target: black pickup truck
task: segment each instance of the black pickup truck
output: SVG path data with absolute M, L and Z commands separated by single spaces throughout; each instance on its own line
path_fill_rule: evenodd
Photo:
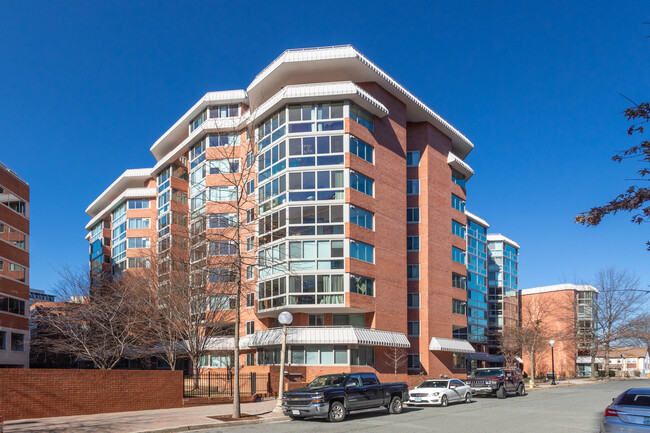
M 386 407 L 391 414 L 397 414 L 402 412 L 403 401 L 408 400 L 408 385 L 404 383 L 395 383 L 381 384 L 374 373 L 347 373 L 320 376 L 313 380 L 307 387 L 294 390 L 284 393 L 282 406 L 284 414 L 295 420 L 310 417 L 317 417 L 326 418 L 332 422 L 339 422 L 344 420 L 347 413 L 351 411 L 371 408 Z

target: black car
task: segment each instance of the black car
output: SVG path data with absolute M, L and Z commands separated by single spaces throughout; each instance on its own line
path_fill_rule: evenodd
M 326 418 L 332 422 L 344 421 L 347 412 L 371 408 L 386 407 L 392 415 L 401 413 L 403 402 L 408 399 L 408 387 L 406 383 L 395 383 L 381 384 L 374 373 L 345 373 L 320 376 L 313 380 L 307 387 L 294 390 L 284 393 L 283 402 L 283 412 L 294 420 L 309 417 L 317 417 Z

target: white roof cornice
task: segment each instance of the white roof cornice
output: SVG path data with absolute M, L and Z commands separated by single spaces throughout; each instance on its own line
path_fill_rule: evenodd
M 552 285 L 523 289 L 521 291 L 521 295 L 526 295 L 543 293 L 559 291 L 563 291 L 570 290 L 568 291 L 590 292 L 599 293 L 599 290 L 593 286 L 589 285 L 563 284 Z
M 485 220 L 470 212 L 466 210 L 465 211 L 465 215 L 470 219 L 478 223 L 486 228 L 488 228 L 491 226 Z
M 283 53 L 256 76 L 247 89 L 249 100 L 252 106 L 261 104 L 268 94 L 274 94 L 281 88 L 289 84 L 339 80 L 348 80 L 356 82 L 377 82 L 405 104 L 407 109 L 407 122 L 428 122 L 440 130 L 452 140 L 454 152 L 464 159 L 474 147 L 470 140 L 452 126 L 440 116 L 352 46 L 339 46 L 288 50 Z
M 497 242 L 501 241 L 513 246 L 518 249 L 520 249 L 520 247 L 518 243 L 517 243 L 513 240 L 501 234 L 488 234 L 487 237 L 487 241 L 489 242 L 493 242 L 491 241 Z
M 157 194 L 156 188 L 129 188 L 125 190 L 108 205 L 94 216 L 85 227 L 86 230 L 90 230 L 94 225 L 106 216 L 125 199 L 130 198 L 155 198 Z
M 474 172 L 472 168 L 467 163 L 457 156 L 449 151 L 447 160 L 448 164 L 459 172 L 465 175 L 466 180 L 468 180 L 473 176 Z
M 225 91 L 208 92 L 151 146 L 150 150 L 156 159 L 159 160 L 177 144 L 188 136 L 189 132 L 189 122 L 208 106 L 216 104 L 225 104 L 246 103 L 248 102 L 246 91 L 242 90 L 231 90 Z
M 112 201 L 122 192 L 127 188 L 144 187 L 144 182 L 150 178 L 151 178 L 152 168 L 146 168 L 142 169 L 128 169 L 121 175 L 85 209 L 87 214 L 93 217 L 102 209 L 108 205 Z

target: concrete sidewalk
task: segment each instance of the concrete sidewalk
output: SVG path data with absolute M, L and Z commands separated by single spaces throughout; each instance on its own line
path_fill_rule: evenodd
M 275 398 L 259 402 L 242 404 L 241 411 L 246 414 L 260 416 L 258 420 L 238 422 L 226 422 L 210 418 L 210 416 L 228 415 L 232 413 L 232 404 L 213 405 L 175 409 L 169 409 L 89 415 L 45 418 L 26 419 L 4 422 L 4 433 L 26 433 L 31 432 L 46 433 L 85 433 L 108 432 L 122 433 L 159 431 L 159 433 L 178 431 L 185 431 L 204 428 L 224 427 L 230 425 L 242 425 L 240 423 L 271 422 L 289 419 L 280 414 L 272 412 L 276 402 Z

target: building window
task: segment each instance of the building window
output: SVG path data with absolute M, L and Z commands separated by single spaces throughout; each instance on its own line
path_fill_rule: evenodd
M 407 236 L 407 251 L 419 251 L 420 247 L 420 236 Z
M 350 277 L 350 292 L 370 296 L 374 296 L 374 279 L 362 276 L 351 274 Z
M 237 199 L 237 190 L 235 186 L 220 186 L 218 187 L 210 187 L 209 192 L 209 201 L 232 201 Z
M 251 280 L 254 279 L 254 266 L 250 265 L 246 265 L 246 278 L 247 280 Z
M 253 222 L 255 218 L 255 209 L 253 208 L 246 210 L 246 222 L 249 223 Z
M 6 331 L 0 331 L 0 350 L 6 350 Z
M 252 335 L 255 331 L 255 322 L 253 321 L 247 321 L 246 324 L 246 335 Z
M 371 179 L 359 173 L 350 170 L 350 187 L 354 189 L 372 197 L 373 195 L 373 187 L 374 181 Z
M 255 181 L 254 179 L 249 181 L 246 184 L 246 193 L 250 195 L 254 193 L 255 189 Z
M 452 260 L 458 263 L 465 264 L 465 252 L 455 247 L 452 247 Z
M 324 326 L 324 315 L 322 314 L 312 314 L 308 315 L 308 326 Z
M 19 351 L 21 352 L 25 350 L 24 343 L 24 334 L 12 333 L 11 334 L 11 350 L 14 351 Z
M 466 227 L 463 225 L 454 220 L 452 220 L 452 234 L 453 234 L 463 239 L 465 239 L 466 231 Z
M 350 206 L 350 222 L 352 223 L 368 229 L 373 231 L 373 213 L 358 207 L 354 206 Z
M 460 275 L 461 274 L 452 273 L 452 286 L 459 289 L 464 290 L 468 289 L 467 288 L 467 280 L 466 276 Z
M 255 353 L 247 353 L 246 356 L 246 365 L 249 366 L 254 366 L 255 364 Z
M 465 369 L 466 367 L 465 354 L 461 353 L 453 353 L 453 368 L 456 369 Z
M 211 241 L 210 244 L 209 255 L 214 256 L 226 256 L 235 255 L 237 252 L 237 247 L 234 241 Z
M 460 186 L 464 189 L 466 184 L 466 177 L 462 174 L 456 170 L 452 168 L 451 170 L 452 176 L 452 181 Z
M 407 179 L 407 195 L 419 195 L 420 191 L 420 183 L 419 179 Z
M 208 224 L 208 228 L 214 229 L 219 228 L 226 228 L 235 227 L 237 220 L 237 216 L 233 213 L 224 213 L 222 214 L 212 214 L 207 217 L 209 217 Z
M 465 316 L 466 314 L 466 309 L 467 303 L 464 301 L 458 300 L 456 299 L 452 299 L 452 310 L 453 314 L 457 314 Z
M 209 114 L 209 118 L 222 118 L 235 117 L 239 115 L 239 106 L 236 104 L 231 104 L 229 105 L 224 105 L 214 106 L 210 107 Z
M 407 322 L 407 332 L 409 337 L 419 337 L 420 335 L 420 322 L 418 321 L 411 321 Z
M 416 309 L 420 308 L 420 294 L 418 293 L 408 293 L 407 296 L 407 307 L 412 309 Z
M 420 265 L 418 264 L 408 264 L 407 267 L 407 279 L 410 280 L 419 280 L 420 278 Z
M 136 218 L 132 219 L 128 219 L 127 222 L 127 229 L 149 229 L 150 227 L 150 219 L 148 218 Z
M 360 140 L 353 136 L 350 136 L 350 153 L 351 153 L 372 164 L 373 162 L 373 158 L 374 148 L 368 144 Z
M 419 223 L 420 221 L 420 208 L 418 207 L 409 207 L 411 208 L 407 208 L 407 223 Z
M 127 239 L 128 243 L 128 248 L 131 249 L 136 249 L 149 248 L 150 246 L 150 238 L 146 237 L 148 238 L 129 238 Z
M 249 252 L 253 250 L 255 246 L 255 240 L 254 236 L 253 236 L 246 238 L 246 251 Z
M 368 129 L 368 130 L 373 131 L 374 129 L 374 115 L 363 109 L 355 104 L 350 104 L 350 118 L 354 120 Z
M 374 246 L 358 241 L 350 240 L 350 257 L 370 263 L 374 263 Z
M 276 365 L 280 363 L 280 358 L 281 348 L 261 348 L 263 349 L 258 349 L 257 353 L 257 357 L 258 365 Z
M 359 346 L 358 348 L 354 348 L 350 350 L 350 364 L 353 365 L 374 366 L 374 346 Z M 364 381 L 367 379 L 363 379 Z
M 129 200 L 127 203 L 128 209 L 149 209 L 150 207 L 150 200 L 141 199 L 139 200 Z
M 414 167 L 419 166 L 420 158 L 420 151 L 407 151 L 406 159 L 407 165 L 407 167 Z
M 230 133 L 232 134 L 228 134 L 210 135 L 208 136 L 207 141 L 208 147 L 227 147 L 236 146 L 240 144 L 240 135 L 235 133 Z
M 418 354 L 408 354 L 407 357 L 407 368 L 410 370 L 416 370 L 421 368 L 420 359 L 420 355 Z
M 253 308 L 255 305 L 255 294 L 253 293 L 247 293 L 246 296 L 246 308 Z
M 459 197 L 453 194 L 452 195 L 452 207 L 460 212 L 465 212 L 465 201 Z

